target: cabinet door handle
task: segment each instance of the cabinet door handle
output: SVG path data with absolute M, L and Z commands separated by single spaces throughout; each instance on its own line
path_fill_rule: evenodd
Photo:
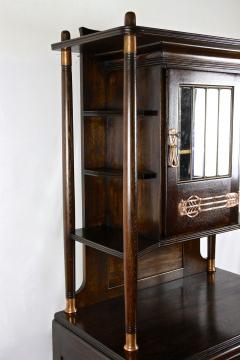
M 179 135 L 176 129 L 172 128 L 173 129 L 169 129 L 168 134 L 168 144 L 169 148 L 168 157 L 168 166 L 173 168 L 177 168 L 179 165 L 179 160 L 178 141 L 178 137 Z
M 180 216 L 187 216 L 190 218 L 194 218 L 202 212 L 211 211 L 224 208 L 229 208 L 237 206 L 239 203 L 239 193 L 227 193 L 227 194 L 211 197 L 200 198 L 196 195 L 191 196 L 186 200 L 182 199 L 178 205 L 178 209 Z

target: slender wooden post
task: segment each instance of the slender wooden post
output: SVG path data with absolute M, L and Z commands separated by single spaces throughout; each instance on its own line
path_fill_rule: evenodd
M 125 25 L 129 27 L 129 32 L 124 35 L 124 89 L 123 112 L 123 230 L 124 252 L 124 287 L 125 309 L 125 322 L 126 342 L 124 348 L 127 351 L 135 351 L 138 349 L 136 339 L 136 312 L 137 290 L 137 199 L 137 123 L 136 100 L 136 34 L 134 30 L 136 22 L 134 13 L 130 12 L 125 14 Z
M 75 229 L 75 210 L 74 177 L 74 165 L 73 130 L 73 115 L 72 92 L 71 48 L 64 48 L 61 52 L 62 86 L 62 160 L 63 182 L 63 208 L 64 230 L 64 245 L 65 267 L 66 300 L 66 307 L 65 312 L 69 314 L 76 312 L 75 299 L 75 243 L 71 240 L 70 235 L 71 231 Z M 70 39 L 70 33 L 64 30 L 61 34 L 61 39 L 62 41 Z
M 208 272 L 211 273 L 216 271 L 215 268 L 215 255 L 216 239 L 216 235 L 212 235 L 208 236 L 208 259 L 207 257 L 208 265 Z

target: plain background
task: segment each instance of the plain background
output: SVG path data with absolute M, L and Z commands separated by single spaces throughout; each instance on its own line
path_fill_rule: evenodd
M 69 29 L 73 37 L 78 37 L 78 27 L 84 26 L 101 30 L 122 25 L 125 11 L 131 10 L 136 11 L 138 24 L 147 26 L 240 38 L 240 24 L 239 20 L 240 4 L 239 0 L 167 0 L 134 0 L 130 1 L 120 0 L 64 0 L 0 0 L 0 167 L 1 171 L 0 184 L 0 287 L 1 291 L 0 310 L 0 360 L 51 360 L 51 322 L 54 312 L 64 308 L 63 242 L 62 229 L 61 156 L 60 55 L 50 50 L 50 44 L 59 41 L 61 29 Z M 240 274 L 240 254 L 239 231 L 217 237 L 217 266 L 235 272 Z M 76 137 L 76 157 L 77 169 L 76 173 L 77 195 L 77 226 L 81 225 L 80 165 L 79 139 Z M 79 135 L 78 59 L 75 55 L 73 62 L 74 68 L 75 108 L 75 127 Z M 81 279 L 81 269 L 79 265 L 79 276 Z

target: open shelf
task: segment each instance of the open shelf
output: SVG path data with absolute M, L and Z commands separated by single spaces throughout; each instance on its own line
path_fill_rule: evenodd
M 116 229 L 105 225 L 88 228 L 84 228 L 76 229 L 71 235 L 72 239 L 79 242 L 103 252 L 110 254 L 119 258 L 123 258 L 123 233 L 121 229 Z M 240 224 L 235 224 L 223 227 L 199 232 L 183 234 L 176 236 L 172 236 L 160 238 L 158 241 L 141 236 L 138 237 L 138 258 L 146 254 L 159 247 L 187 241 L 205 237 L 214 234 L 219 234 L 225 232 L 232 231 L 240 229 Z
M 114 109 L 112 110 L 87 110 L 83 111 L 83 116 L 88 117 L 95 117 L 112 116 L 110 117 L 117 116 L 122 116 L 123 114 L 123 110 L 119 109 Z M 158 115 L 158 111 L 156 110 L 140 110 L 136 113 L 139 115 L 144 116 L 154 116 Z
M 95 176 L 118 177 L 122 177 L 123 175 L 123 171 L 122 169 L 102 168 L 97 168 L 95 169 L 84 169 L 84 175 Z M 143 180 L 148 179 L 152 179 L 156 178 L 156 173 L 153 172 L 148 170 L 143 170 L 145 171 L 139 171 L 138 174 L 138 179 L 142 179 Z
M 215 275 L 209 275 L 202 273 L 138 291 L 138 339 L 139 349 L 137 360 L 197 360 L 216 359 L 219 354 L 228 353 L 228 357 L 219 357 L 219 359 L 233 359 L 232 355 L 240 347 L 240 314 L 239 310 L 240 296 L 240 276 L 217 268 Z M 63 326 L 109 358 L 121 360 L 125 359 L 123 348 L 124 338 L 124 299 L 120 297 L 80 309 L 76 315 L 70 317 L 62 311 L 55 315 L 55 321 Z
M 90 228 L 86 228 L 76 229 L 74 233 L 71 234 L 72 239 L 80 242 L 86 245 L 106 253 L 110 254 L 119 258 L 123 258 L 123 233 L 121 229 L 115 229 L 108 226 L 102 225 L 103 226 L 98 226 Z M 144 253 L 146 248 L 150 247 L 156 243 L 156 242 L 150 239 L 144 238 L 146 237 L 139 236 L 138 240 L 139 258 Z

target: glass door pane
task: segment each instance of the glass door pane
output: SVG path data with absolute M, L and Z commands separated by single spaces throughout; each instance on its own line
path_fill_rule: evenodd
M 230 149 L 231 127 L 231 89 L 221 89 L 219 96 L 219 126 L 218 135 L 219 139 L 218 146 L 218 161 L 217 166 L 218 170 L 217 175 L 222 176 L 229 175 L 230 171 L 229 165 L 230 155 Z
M 218 89 L 213 89 L 207 88 L 206 109 L 206 125 L 205 148 L 205 177 L 213 177 L 217 175 L 217 158 L 218 136 L 218 113 L 219 109 L 218 104 L 218 93 L 219 93 Z
M 180 87 L 179 118 L 180 146 L 179 155 L 180 159 L 179 176 L 179 181 L 186 181 L 230 175 L 231 167 L 230 157 L 231 151 L 232 101 L 232 88 L 202 86 L 200 87 L 187 85 Z

